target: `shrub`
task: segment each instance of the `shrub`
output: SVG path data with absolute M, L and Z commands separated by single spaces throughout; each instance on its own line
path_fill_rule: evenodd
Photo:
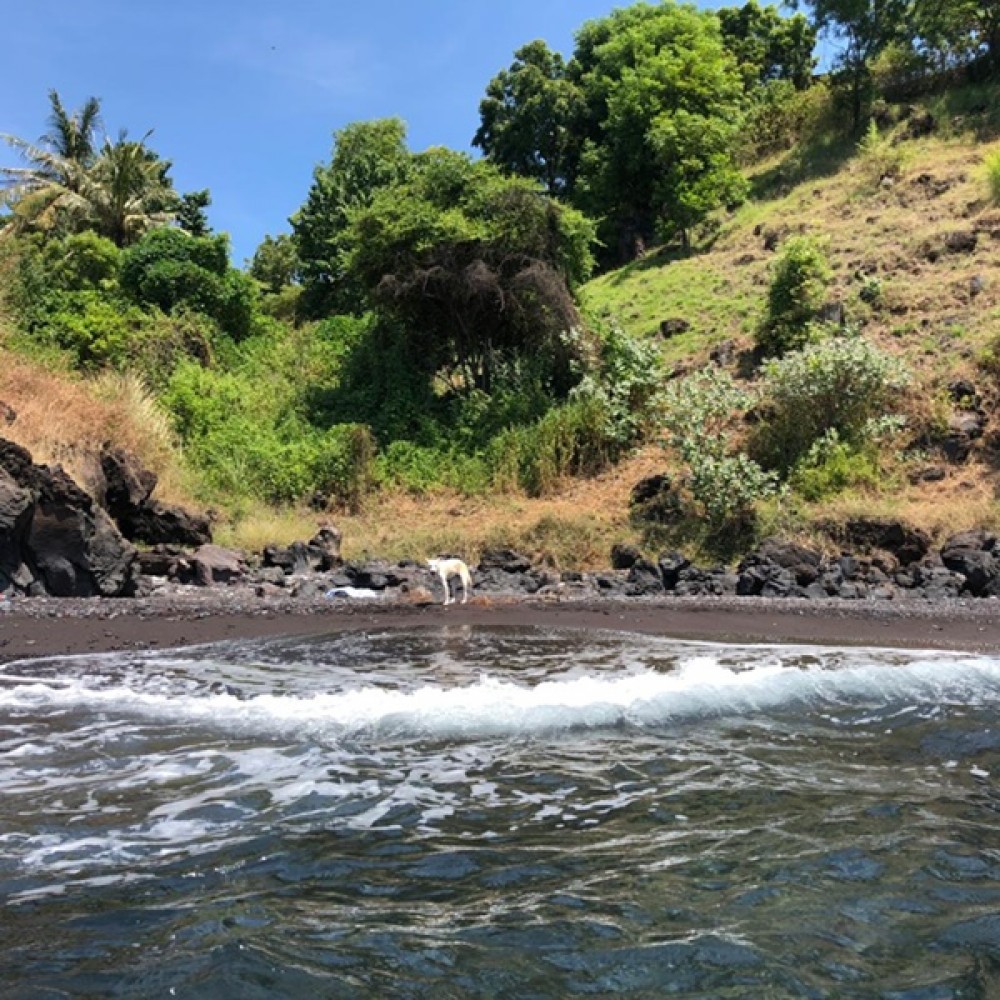
M 484 494 L 491 483 L 485 459 L 481 455 L 464 453 L 454 448 L 422 446 L 410 441 L 399 440 L 391 443 L 379 454 L 375 462 L 376 480 L 382 484 L 398 486 L 412 493 L 423 494 L 445 487 L 456 490 L 466 495 Z
M 56 287 L 68 291 L 80 291 L 105 287 L 117 279 L 121 254 L 113 242 L 89 230 L 60 240 L 51 240 L 45 244 L 43 256 L 44 264 L 50 283 Z
M 667 443 L 685 466 L 682 485 L 690 495 L 696 513 L 705 518 L 712 532 L 721 533 L 746 522 L 757 502 L 775 494 L 778 485 L 776 476 L 764 470 L 746 454 L 734 451 L 732 424 L 751 401 L 751 397 L 736 385 L 728 374 L 713 368 L 690 376 L 670 386 L 664 394 L 664 424 L 668 432 Z
M 789 239 L 774 266 L 764 319 L 757 332 L 756 343 L 765 356 L 779 356 L 802 347 L 816 336 L 815 321 L 822 305 L 831 274 L 824 248 L 814 237 L 801 236 Z
M 986 184 L 989 198 L 995 204 L 1000 205 L 1000 149 L 986 156 L 984 163 Z
M 618 445 L 612 431 L 612 422 L 603 400 L 597 396 L 586 395 L 550 409 L 541 419 L 530 425 L 510 428 L 497 436 L 487 450 L 487 461 L 492 473 L 494 485 L 499 489 L 522 488 L 532 496 L 551 494 L 569 476 L 592 475 L 604 469 L 618 452 Z
M 770 467 L 787 471 L 826 433 L 833 430 L 847 443 L 861 443 L 890 428 L 873 422 L 890 412 L 896 395 L 908 384 L 909 375 L 900 361 L 882 352 L 861 337 L 835 337 L 769 363 L 764 368 L 763 409 L 766 418 L 757 428 L 753 451 Z
M 67 292 L 52 301 L 57 304 L 35 335 L 70 353 L 77 367 L 92 369 L 109 364 L 119 366 L 130 356 L 132 342 L 144 319 L 143 312 L 133 307 L 125 307 L 95 291 Z
M 902 170 L 904 155 L 901 147 L 893 145 L 887 136 L 882 136 L 876 123 L 873 119 L 857 146 L 858 155 L 857 165 L 866 187 L 870 189 L 877 189 L 884 179 L 896 179 Z
M 836 494 L 851 487 L 862 486 L 876 487 L 881 479 L 877 449 L 872 441 L 857 444 L 841 440 L 838 431 L 831 429 L 816 441 L 796 465 L 790 477 L 790 485 L 806 500 L 815 502 Z
M 609 444 L 613 443 L 617 451 L 611 456 L 614 460 L 626 449 L 646 437 L 654 428 L 659 417 L 659 400 L 662 384 L 662 370 L 659 352 L 654 344 L 630 336 L 616 324 L 612 324 L 600 334 L 597 360 L 568 395 L 571 400 L 593 399 L 604 410 L 608 424 L 606 432 Z M 584 357 L 583 347 L 577 347 L 573 353 Z M 580 337 L 574 330 L 569 337 Z
M 791 148 L 798 142 L 823 130 L 829 130 L 831 116 L 829 90 L 824 82 L 817 83 L 804 91 L 799 91 L 791 80 L 777 79 L 767 82 L 755 90 L 751 96 L 745 125 L 741 135 L 741 160 L 748 162 Z
M 228 266 L 228 242 L 225 236 L 195 237 L 177 229 L 159 228 L 151 231 L 138 242 L 123 253 L 120 280 L 123 291 L 140 305 L 155 306 L 168 313 L 179 307 L 203 313 L 216 321 L 226 334 L 238 341 L 250 335 L 257 309 L 258 287 L 251 277 Z

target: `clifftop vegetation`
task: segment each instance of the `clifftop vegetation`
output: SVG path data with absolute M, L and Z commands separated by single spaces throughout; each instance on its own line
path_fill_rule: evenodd
M 105 436 L 121 438 L 159 472 L 170 494 L 221 510 L 232 538 L 250 545 L 308 535 L 299 525 L 312 507 L 350 520 L 345 544 L 400 557 L 507 541 L 548 554 L 565 567 L 604 561 L 612 540 L 681 545 L 726 555 L 774 527 L 800 533 L 861 511 L 901 514 L 929 529 L 996 521 L 993 407 L 1000 349 L 1000 111 L 1000 23 L 991 3 L 900 0 L 892 18 L 875 18 L 840 0 L 818 0 L 790 18 L 752 2 L 713 13 L 674 3 L 636 4 L 581 26 L 569 57 L 530 41 L 490 83 L 480 105 L 479 159 L 447 149 L 409 150 L 401 120 L 358 122 L 336 132 L 330 162 L 319 167 L 287 234 L 265 237 L 246 270 L 231 266 L 227 237 L 210 230 L 207 191 L 178 194 L 150 138 L 107 137 L 96 98 L 70 113 L 54 91 L 48 132 L 36 143 L 9 136 L 25 166 L 6 170 L 0 251 L 0 399 L 10 410 L 1 431 L 86 479 L 87 457 Z M 644 519 L 628 507 L 632 485 L 651 472 L 667 474 Z M 814 75 L 817 31 L 841 44 L 830 73 Z

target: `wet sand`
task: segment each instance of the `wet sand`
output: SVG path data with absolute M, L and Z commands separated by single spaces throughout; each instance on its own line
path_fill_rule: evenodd
M 887 602 L 772 600 L 757 598 L 691 598 L 571 600 L 546 602 L 522 598 L 498 600 L 477 599 L 464 606 L 417 606 L 395 603 L 297 602 L 291 599 L 263 599 L 220 591 L 129 600 L 17 599 L 10 611 L 0 612 L 0 663 L 23 658 L 141 649 L 172 648 L 223 640 L 288 635 L 320 634 L 348 630 L 429 629 L 447 626 L 475 628 L 604 629 L 689 639 L 737 642 L 767 642 L 947 649 L 1000 653 L 1000 602 L 994 600 Z

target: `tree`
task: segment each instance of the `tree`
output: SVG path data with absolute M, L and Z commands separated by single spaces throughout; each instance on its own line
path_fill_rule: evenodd
M 197 191 L 184 193 L 180 197 L 176 213 L 176 222 L 180 228 L 191 235 L 200 237 L 210 235 L 212 230 L 207 217 L 206 208 L 211 205 L 211 196 L 208 188 Z
M 249 274 L 262 284 L 271 294 L 276 294 L 295 280 L 299 265 L 295 242 L 289 234 L 280 234 L 275 237 L 266 235 L 254 254 L 249 266 Z
M 235 340 L 243 339 L 250 333 L 255 314 L 257 295 L 256 286 L 248 276 L 230 267 L 228 261 L 229 247 L 227 235 L 194 237 L 175 227 L 153 229 L 121 256 L 120 285 L 125 294 L 140 305 L 154 306 L 168 313 L 181 309 L 199 312 L 214 319 L 222 330 Z
M 1000 7 L 992 0 L 913 0 L 912 9 L 911 32 L 918 47 L 928 50 L 941 70 L 955 65 L 970 64 L 981 58 L 989 72 L 1000 75 Z
M 90 98 L 81 109 L 71 115 L 66 112 L 56 91 L 49 92 L 52 106 L 48 133 L 35 145 L 11 135 L 2 137 L 28 160 L 28 166 L 0 169 L 6 181 L 0 200 L 12 209 L 4 231 L 17 232 L 34 229 L 59 234 L 90 230 L 107 237 L 120 247 L 130 245 L 150 227 L 167 224 L 173 220 L 178 201 L 168 175 L 170 165 L 146 145 L 150 132 L 138 142 L 129 140 L 123 130 L 114 142 L 106 136 L 98 144 L 97 133 L 101 126 L 98 99 Z
M 908 0 L 806 0 L 812 11 L 812 24 L 818 33 L 826 33 L 843 41 L 843 50 L 838 54 L 835 80 L 846 92 L 854 126 L 860 125 L 872 88 L 871 64 L 873 59 L 889 45 L 903 34 L 910 4 Z
M 717 12 L 720 22 L 724 44 L 736 59 L 748 90 L 775 80 L 790 80 L 799 91 L 810 85 L 816 60 L 813 55 L 816 42 L 816 32 L 803 15 L 798 14 L 790 18 L 782 18 L 774 6 L 761 7 L 756 0 L 750 0 L 741 7 L 721 8 Z
M 635 257 L 653 237 L 679 235 L 686 244 L 691 227 L 715 207 L 738 198 L 740 188 L 731 151 L 740 125 L 743 86 L 734 60 L 724 47 L 716 15 L 666 1 L 655 6 L 642 3 L 614 11 L 609 17 L 586 23 L 578 34 L 571 75 L 578 83 L 588 103 L 590 125 L 584 146 L 574 203 L 590 214 L 605 219 L 605 243 L 617 244 L 621 259 Z
M 311 188 L 303 205 L 290 221 L 301 267 L 304 312 L 316 318 L 334 313 L 358 311 L 362 293 L 350 284 L 344 267 L 345 235 L 350 225 L 352 213 L 371 204 L 378 191 L 403 179 L 411 162 L 405 143 L 406 127 L 399 118 L 391 118 L 350 124 L 334 134 L 334 147 L 330 165 L 315 168 Z
M 96 158 L 97 134 L 101 127 L 100 100 L 91 96 L 81 108 L 70 115 L 65 109 L 58 92 L 53 89 L 48 93 L 51 109 L 48 123 L 49 129 L 36 144 L 12 135 L 4 134 L 0 137 L 29 162 L 26 167 L 0 167 L 4 183 L 0 196 L 0 205 L 11 207 L 13 216 L 7 226 L 15 231 L 33 228 L 51 229 L 55 227 L 63 210 L 78 192 L 86 171 L 91 168 Z
M 571 290 L 591 272 L 593 227 L 582 214 L 547 197 L 533 181 L 504 177 L 496 167 L 447 150 L 439 149 L 416 155 L 407 179 L 377 192 L 369 206 L 353 215 L 345 264 L 375 306 L 405 323 L 413 365 L 432 376 L 439 368 L 454 373 L 465 388 L 492 392 L 495 376 L 504 363 L 529 356 L 550 361 L 552 371 L 567 363 L 565 334 L 578 322 Z
M 582 129 L 587 110 L 582 92 L 569 78 L 563 56 L 550 50 L 543 41 L 536 40 L 516 50 L 512 65 L 492 79 L 480 104 L 480 126 L 473 140 L 490 161 L 510 172 L 541 181 L 552 196 L 572 193 L 579 160 Z
M 86 167 L 92 163 L 96 155 L 97 135 L 102 126 L 99 99 L 93 96 L 87 99 L 83 106 L 72 114 L 67 113 L 56 89 L 51 89 L 48 94 L 51 107 L 49 122 L 50 131 L 41 137 L 41 144 L 63 158 L 80 164 Z
M 150 229 L 170 224 L 176 216 L 177 198 L 168 175 L 170 163 L 162 160 L 145 144 L 150 132 L 141 141 L 131 141 L 123 131 L 115 142 L 106 139 L 100 156 L 82 179 L 78 202 L 67 207 L 77 218 L 77 227 L 91 229 L 109 238 L 120 248 L 131 245 Z

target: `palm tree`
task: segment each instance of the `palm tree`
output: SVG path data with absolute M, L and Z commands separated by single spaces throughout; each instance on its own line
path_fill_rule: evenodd
M 0 204 L 12 208 L 13 218 L 7 228 L 19 230 L 33 226 L 45 229 L 54 228 L 63 214 L 72 209 L 86 172 L 94 164 L 97 132 L 101 125 L 99 98 L 91 97 L 72 115 L 67 113 L 56 90 L 50 90 L 49 95 L 50 106 L 49 130 L 36 145 L 13 135 L 0 134 L 0 138 L 19 152 L 28 163 L 26 167 L 1 167 L 0 175 L 5 182 L 0 190 Z
M 67 114 L 56 90 L 49 93 L 52 110 L 49 120 L 50 131 L 35 144 L 11 135 L 0 136 L 29 162 L 27 167 L 0 167 L 0 175 L 6 182 L 0 190 L 0 204 L 11 208 L 10 220 L 0 233 L 17 233 L 28 229 L 77 231 L 93 230 L 122 246 L 130 245 L 152 226 L 169 224 L 174 218 L 179 203 L 168 175 L 170 163 L 162 160 L 145 144 L 151 132 L 138 141 L 129 140 L 123 130 L 114 142 L 105 135 L 99 146 L 96 133 L 102 128 L 99 99 L 92 97 L 72 115 Z
M 81 207 L 86 226 L 111 240 L 120 247 L 133 243 L 149 229 L 158 225 L 167 225 L 175 219 L 179 201 L 168 176 L 170 163 L 161 159 L 145 144 L 151 132 L 138 141 L 128 140 L 124 130 L 115 142 L 106 139 L 100 155 L 86 175 L 80 191 Z
M 50 131 L 41 137 L 40 142 L 63 158 L 88 166 L 92 163 L 96 156 L 96 140 L 98 129 L 102 128 L 100 100 L 92 96 L 72 115 L 67 114 L 57 91 L 53 89 L 48 93 L 51 109 L 49 120 Z

